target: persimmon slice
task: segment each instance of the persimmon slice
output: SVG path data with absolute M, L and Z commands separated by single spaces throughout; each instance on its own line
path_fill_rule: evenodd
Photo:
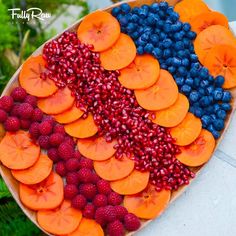
M 42 98 L 38 99 L 38 106 L 44 113 L 52 115 L 59 114 L 65 111 L 73 106 L 75 98 L 71 95 L 71 92 L 69 88 L 68 87 L 64 87 L 66 88 L 60 89 L 54 94 L 46 98 Z
M 226 16 L 218 12 L 208 11 L 210 12 L 205 12 L 198 15 L 193 18 L 190 23 L 193 31 L 194 31 L 198 34 L 199 33 L 208 27 L 212 25 L 221 25 L 227 28 L 229 27 L 228 22 L 228 20 Z
M 176 144 L 180 146 L 183 146 L 188 145 L 195 141 L 196 139 L 199 135 L 202 129 L 202 124 L 200 119 L 195 116 L 191 113 L 188 113 L 184 119 L 179 125 L 174 127 L 170 129 L 170 133 L 172 137 L 176 139 Z
M 94 46 L 93 51 L 100 52 L 105 50 L 109 48 L 116 42 L 119 37 L 120 33 L 120 26 L 118 21 L 111 14 L 104 11 L 97 11 L 95 12 L 90 14 L 85 17 L 79 26 L 77 32 L 78 37 L 81 41 L 83 43 L 90 44 Z
M 207 162 L 211 157 L 215 147 L 215 140 L 212 134 L 208 131 L 204 129 L 203 129 L 198 137 L 194 142 L 187 146 L 181 147 L 180 146 L 181 151 L 182 152 L 175 157 L 182 163 L 188 166 L 194 167 L 199 166 Z
M 59 114 L 54 116 L 55 120 L 60 123 L 63 124 L 65 124 L 73 122 L 79 119 L 84 113 L 84 112 L 79 109 L 76 105 L 75 103 L 72 107 L 62 113 Z
M 35 144 L 31 139 L 29 133 L 24 131 L 19 131 L 15 133 L 11 133 L 7 132 L 0 144 L 0 159 L 3 164 L 4 165 L 9 168 L 12 169 L 16 170 L 20 170 L 28 168 L 34 165 L 38 159 L 40 155 L 40 147 Z
M 97 174 L 102 178 L 106 180 L 112 181 L 116 180 L 121 179 L 127 176 L 133 171 L 134 167 L 134 161 L 125 156 L 120 160 L 114 157 L 113 155 L 113 157 L 107 160 L 103 161 L 94 161 L 94 168 Z
M 139 56 L 141 55 L 136 56 L 133 62 L 125 68 L 120 71 L 120 75 L 118 79 L 123 86 L 129 89 L 145 89 L 153 85 L 158 80 L 160 71 L 160 67 L 159 63 L 153 56 L 146 54 L 146 55 Z
M 100 56 L 101 64 L 106 70 L 119 70 L 124 68 L 130 64 L 134 59 L 136 55 L 136 47 L 133 41 L 128 35 L 121 33 L 119 38 L 113 46 L 105 51 L 101 52 Z
M 204 66 L 208 68 L 210 72 L 213 76 L 221 75 L 225 77 L 225 81 L 223 85 L 224 88 L 229 89 L 235 87 L 236 87 L 236 47 L 234 47 L 227 45 L 219 45 L 212 48 L 207 55 L 204 61 Z
M 64 195 L 63 182 L 62 178 L 57 174 L 53 172 L 51 172 L 51 173 L 46 179 L 39 183 L 34 185 L 27 185 L 20 183 L 19 188 L 19 193 L 20 199 L 24 205 L 30 209 L 34 210 L 51 209 L 55 208 L 59 206 L 63 200 Z
M 175 103 L 178 97 L 178 88 L 172 76 L 168 71 L 161 69 L 159 78 L 156 83 L 152 86 L 146 89 L 140 90 L 135 90 L 135 96 L 139 105 L 145 109 L 154 111 L 164 109 L 168 107 L 169 107 Z
M 187 97 L 182 94 L 179 93 L 177 101 L 171 106 L 165 109 L 154 112 L 156 117 L 152 121 L 157 124 L 164 127 L 172 127 L 176 126 L 181 123 L 187 114 L 189 109 L 189 102 L 187 98 Z
M 81 154 L 89 159 L 97 161 L 101 161 L 106 160 L 110 158 L 115 154 L 116 150 L 114 147 L 117 142 L 118 141 L 114 140 L 113 141 L 108 143 L 103 137 L 97 137 L 99 138 L 80 139 L 78 139 L 77 146 Z
M 174 9 L 180 16 L 180 20 L 184 22 L 191 22 L 192 18 L 200 14 L 205 12 L 209 12 L 210 10 L 206 4 L 201 0 L 183 0 L 181 1 L 175 5 Z
M 96 221 L 92 219 L 82 218 L 82 219 L 79 225 L 76 230 L 71 233 L 66 235 L 67 236 L 104 236 L 104 232 L 102 228 Z
M 63 235 L 72 233 L 78 226 L 79 225 L 82 218 L 82 213 L 78 210 L 75 209 L 71 207 L 71 205 L 70 201 L 64 200 L 60 206 L 58 208 L 50 210 L 39 210 L 37 213 L 37 220 L 39 225 L 46 231 L 53 234 L 58 235 Z
M 12 170 L 11 172 L 14 178 L 18 180 L 20 182 L 28 185 L 31 184 L 36 184 L 42 181 L 48 177 L 51 172 L 53 164 L 52 160 L 46 155 L 45 154 L 41 154 L 39 158 L 35 164 L 27 169 L 21 170 Z
M 234 36 L 230 30 L 225 27 L 221 25 L 212 25 L 207 28 L 198 34 L 194 42 L 194 48 L 200 62 L 203 64 L 206 56 L 208 54 L 209 50 L 215 46 L 223 44 L 230 45 L 234 47 L 235 47 L 236 43 L 236 40 Z
M 55 93 L 58 89 L 54 82 L 48 78 L 47 77 L 45 73 L 46 72 L 45 65 L 46 64 L 41 54 L 38 56 L 32 56 L 26 60 L 22 67 L 22 68 L 19 75 L 19 82 L 21 86 L 22 87 L 30 94 L 39 97 L 47 97 Z
M 153 185 L 149 185 L 145 190 L 140 193 L 132 195 L 128 195 L 124 197 L 124 205 L 129 212 L 134 214 L 138 217 L 144 219 L 152 219 L 159 216 L 166 208 L 167 207 L 170 200 L 171 195 L 171 191 L 169 190 L 163 190 L 159 192 L 156 191 L 154 186 Z
M 77 138 L 87 138 L 92 136 L 96 134 L 98 130 L 98 129 L 94 121 L 92 114 L 90 113 L 86 119 L 80 118 L 80 119 L 76 121 L 65 125 L 65 131 L 71 136 Z
M 149 180 L 150 172 L 143 172 L 135 170 L 133 170 L 128 176 L 124 178 L 119 180 L 113 181 L 111 183 L 110 182 L 112 190 L 122 195 L 129 195 L 136 194 L 142 191 L 147 187 Z

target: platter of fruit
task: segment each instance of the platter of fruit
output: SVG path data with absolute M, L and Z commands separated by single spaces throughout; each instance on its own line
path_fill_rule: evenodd
M 108 235 L 113 236 L 132 235 L 163 213 L 170 203 L 179 197 L 210 159 L 228 127 L 236 105 L 236 39 L 229 27 L 227 18 L 222 14 L 211 9 L 201 0 L 182 0 L 173 6 L 166 1 L 139 0 L 116 4 L 108 8 L 91 13 L 62 33 L 44 44 L 31 55 L 16 72 L 6 87 L 0 99 L 0 173 L 16 201 L 28 217 L 47 235 L 96 236 Z

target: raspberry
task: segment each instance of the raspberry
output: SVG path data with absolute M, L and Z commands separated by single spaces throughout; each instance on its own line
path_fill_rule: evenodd
M 14 104 L 13 99 L 12 97 L 8 96 L 3 96 L 0 100 L 0 108 L 6 111 L 6 112 L 10 112 L 10 111 L 12 108 Z
M 49 158 L 55 163 L 59 161 L 60 160 L 57 149 L 55 148 L 50 148 L 47 153 Z
M 107 181 L 102 179 L 98 181 L 97 184 L 97 188 L 99 193 L 107 195 L 112 191 L 110 185 L 111 184 Z
M 81 184 L 79 187 L 79 192 L 83 195 L 84 195 L 87 200 L 92 200 L 95 196 L 97 192 L 97 190 L 95 185 L 90 183 L 85 183 L 87 184 Z
M 41 122 L 43 118 L 43 111 L 42 113 L 41 109 L 37 108 L 35 108 L 32 114 L 32 118 L 31 116 L 32 121 L 34 121 Z
M 37 139 L 38 139 L 39 135 L 40 135 L 39 130 L 39 123 L 35 122 L 33 123 L 32 123 L 29 129 L 29 133 L 30 133 L 32 138 Z
M 95 210 L 95 208 L 93 204 L 89 203 L 84 207 L 83 214 L 83 216 L 87 218 L 92 219 L 94 218 Z
M 116 210 L 116 215 L 117 219 L 121 220 L 122 222 L 126 214 L 128 214 L 128 212 L 126 208 L 120 205 L 116 205 L 118 206 L 114 206 L 115 212 Z
M 31 105 L 27 103 L 22 103 L 21 105 L 20 103 L 19 110 L 19 116 L 23 119 L 27 119 L 31 118 L 32 114 L 33 114 L 33 110 L 34 110 L 32 106 L 33 105 Z
M 93 202 L 94 206 L 98 207 L 102 207 L 107 205 L 107 197 L 105 195 L 101 194 L 97 194 L 93 200 Z
M 17 87 L 13 89 L 11 93 L 11 97 L 13 98 L 15 102 L 23 102 L 27 95 L 26 90 L 21 87 Z
M 62 161 L 61 161 L 57 163 L 55 169 L 56 172 L 61 176 L 65 176 L 67 173 L 65 165 L 66 164 Z
M 29 104 L 33 106 L 31 107 L 35 107 L 33 108 L 37 107 L 37 98 L 36 97 L 31 95 L 27 95 L 25 98 L 24 102 Z
M 19 115 L 19 110 L 20 104 L 14 104 L 10 113 L 11 117 L 12 116 L 18 117 Z
M 79 160 L 81 159 L 81 155 L 79 151 L 77 150 L 75 150 L 73 156 L 75 158 Z
M 50 121 L 42 121 L 39 125 L 39 130 L 42 135 L 47 135 L 51 134 L 53 127 Z
M 122 196 L 115 192 L 111 192 L 108 196 L 108 202 L 109 204 L 114 206 L 119 205 L 121 204 L 123 199 L 122 200 Z
M 97 183 L 100 179 L 100 178 L 96 173 L 92 173 L 92 175 L 91 182 L 95 184 L 97 184 Z
M 78 173 L 76 172 L 69 172 L 66 176 L 66 182 L 69 184 L 73 184 L 78 185 L 79 184 L 79 180 Z
M 72 159 L 68 159 L 66 162 L 66 169 L 69 171 L 77 171 L 79 168 L 79 160 L 75 158 L 70 158 Z
M 97 209 L 95 213 L 95 218 L 96 222 L 102 226 L 105 226 L 106 222 L 105 216 L 105 212 L 104 207 L 101 207 Z
M 116 212 L 114 208 L 114 206 L 108 205 L 104 207 L 104 212 L 105 220 L 108 222 L 114 222 L 112 221 L 116 220 Z
M 7 117 L 8 117 L 6 112 L 4 110 L 0 109 L 0 123 L 4 123 L 6 121 Z
M 49 140 L 51 145 L 54 146 L 59 146 L 62 142 L 64 138 L 64 136 L 62 134 L 58 133 L 55 133 L 51 134 L 51 135 Z
M 83 183 L 87 183 L 91 182 L 92 178 L 92 171 L 86 168 L 83 168 L 78 171 L 79 180 Z
M 31 124 L 31 121 L 27 119 L 22 119 L 21 118 L 20 123 L 22 129 L 27 129 L 28 130 Z
M 141 225 L 140 221 L 137 216 L 131 213 L 127 213 L 129 214 L 126 214 L 124 218 L 124 222 L 125 228 L 129 231 L 134 231 L 138 230 Z
M 38 142 L 39 146 L 44 149 L 49 149 L 50 148 L 49 137 L 50 136 L 45 135 L 41 135 L 40 137 L 39 135 Z
M 80 160 L 80 168 L 87 168 L 93 170 L 93 161 L 87 158 L 84 158 Z
M 61 133 L 63 135 L 67 134 L 66 133 L 63 125 L 59 124 L 56 124 L 54 127 L 53 132 L 56 133 Z
M 68 144 L 73 147 L 75 146 L 75 143 L 72 137 L 68 136 L 65 137 L 63 142 Z
M 107 228 L 108 234 L 110 236 L 121 236 L 125 235 L 125 232 L 123 224 L 118 220 L 116 220 L 108 224 Z
M 83 210 L 87 203 L 86 199 L 83 195 L 79 194 L 73 198 L 71 202 L 72 207 L 77 208 L 75 209 Z
M 67 143 L 64 143 L 64 142 L 60 144 L 58 148 L 58 152 L 60 157 L 65 160 L 67 160 L 73 157 L 74 150 L 72 146 Z
M 4 127 L 6 131 L 15 132 L 19 130 L 20 128 L 20 122 L 18 118 L 16 117 L 8 117 L 4 124 Z
M 43 119 L 43 121 L 49 121 L 47 122 L 51 123 L 52 126 L 56 125 L 55 124 L 55 119 L 51 116 L 45 116 Z
M 78 193 L 78 189 L 76 185 L 71 184 L 67 184 L 64 188 L 64 197 L 67 199 L 73 199 Z

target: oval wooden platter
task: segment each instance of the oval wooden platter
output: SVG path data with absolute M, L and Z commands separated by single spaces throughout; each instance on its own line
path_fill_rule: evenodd
M 42 229 L 38 224 L 36 218 L 36 212 L 30 210 L 24 206 L 21 202 L 19 198 L 18 189 L 18 182 L 14 179 L 9 170 L 0 163 L 0 173 L 9 189 L 14 198 L 23 211 L 33 223 L 39 227 L 40 229 L 48 235 L 52 235 Z M 236 88 L 231 90 L 233 98 L 232 101 L 232 109 L 228 116 L 225 124 L 225 128 L 221 135 L 221 137 L 217 140 L 217 144 L 215 150 L 216 150 L 221 141 L 224 137 L 225 133 L 229 127 L 231 120 L 236 109 Z M 2 95 L 8 95 L 14 87 L 18 86 L 18 78 L 21 68 L 21 66 L 15 73 L 12 77 L 3 91 Z M 152 0 L 132 0 L 127 2 L 131 7 L 140 6 L 144 4 L 151 4 L 158 1 Z M 181 187 L 178 191 L 174 191 L 172 194 L 170 203 L 174 202 L 189 186 L 189 185 Z M 78 20 L 80 21 L 75 22 L 72 26 L 68 27 L 65 31 L 69 30 L 70 31 L 75 31 L 80 23 L 83 19 Z M 200 172 L 206 164 L 196 168 L 191 168 L 196 174 L 196 179 Z M 118 3 L 102 10 L 109 12 L 115 7 L 119 6 L 122 3 Z M 37 55 L 41 54 L 43 45 L 37 49 L 32 55 Z M 150 223 L 151 220 L 141 222 L 142 226 L 139 231 Z M 174 5 L 180 0 L 166 0 L 170 5 Z M 59 37 L 63 32 L 53 37 L 55 38 Z M 138 231 L 127 234 L 129 236 L 134 234 Z

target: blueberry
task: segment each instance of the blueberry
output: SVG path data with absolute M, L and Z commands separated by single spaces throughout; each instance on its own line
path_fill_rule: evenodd
M 194 54 L 190 54 L 190 58 L 191 62 L 198 62 L 198 56 L 197 55 L 193 53 Z
M 213 130 L 212 134 L 216 140 L 217 139 L 220 137 L 220 132 L 219 132 L 215 130 Z
M 176 12 L 172 12 L 172 14 L 170 14 L 170 18 L 173 24 L 174 23 L 179 19 L 179 14 Z
M 215 130 L 220 131 L 224 128 L 224 121 L 221 119 L 216 119 L 213 123 L 213 125 L 215 129 Z
M 150 33 L 149 32 L 145 32 L 145 33 L 141 35 L 142 42 L 143 41 L 148 42 L 149 41 Z
M 164 21 L 163 20 L 159 20 L 157 23 L 158 28 L 159 27 L 163 27 L 164 23 Z
M 189 23 L 183 23 L 183 27 L 182 27 L 185 32 L 186 32 L 190 31 L 191 27 Z
M 192 68 L 199 69 L 201 68 L 201 66 L 199 62 L 195 62 L 197 63 L 192 63 L 191 66 Z M 197 75 L 198 75 L 198 74 L 197 73 Z
M 178 66 L 178 71 L 181 76 L 186 76 L 187 75 L 187 71 L 185 67 L 181 66 L 179 68 Z
M 207 79 L 209 74 L 209 72 L 207 68 L 202 67 L 199 74 L 200 78 L 205 79 Z
M 178 32 L 176 32 L 173 36 L 174 39 L 177 40 L 181 40 L 182 38 L 181 34 Z
M 140 55 L 144 54 L 144 50 L 142 46 L 138 46 L 137 49 L 137 53 Z
M 185 48 L 189 48 L 190 47 L 192 42 L 187 38 L 183 38 L 183 41 Z
M 203 115 L 201 118 L 202 124 L 203 124 L 203 128 L 209 127 L 207 126 L 210 125 L 211 123 L 211 117 L 207 115 Z
M 183 50 L 181 50 L 177 52 L 177 55 L 181 58 L 185 58 L 185 51 Z
M 192 40 L 194 40 L 196 37 L 196 33 L 192 31 L 188 31 L 190 32 L 187 32 L 187 37 Z
M 166 70 L 167 68 L 168 70 L 168 66 L 164 63 L 162 63 L 161 66 L 161 68 Z
M 139 20 L 139 16 L 136 14 L 132 14 L 131 19 L 131 20 L 133 23 L 137 23 Z
M 213 104 L 214 100 L 213 96 L 208 96 L 209 104 Z
M 153 3 L 150 8 L 151 12 L 156 13 L 159 11 L 159 4 L 157 3 Z
M 159 38 L 157 34 L 152 34 L 150 37 L 150 41 L 155 45 L 159 42 Z
M 139 27 L 137 30 L 139 34 L 142 34 L 144 31 L 144 27 Z
M 171 50 L 169 49 L 165 49 L 163 52 L 163 57 L 166 59 L 170 57 L 171 55 Z
M 206 113 L 206 114 L 210 115 L 210 114 L 214 113 L 214 107 L 211 105 L 210 105 L 204 109 Z
M 147 32 L 151 34 L 153 31 L 152 27 L 147 26 L 145 27 L 144 28 L 144 32 Z
M 189 77 L 185 80 L 185 84 L 186 84 L 192 87 L 194 82 L 192 78 L 190 77 Z
M 141 18 L 144 19 L 148 16 L 148 9 L 144 8 L 142 8 L 138 11 L 140 12 L 138 13 Z
M 116 7 L 112 9 L 112 15 L 116 17 L 117 16 L 118 16 L 121 11 L 121 9 L 122 8 Z
M 145 46 L 146 44 L 146 42 L 141 39 L 143 38 L 139 37 L 137 40 L 138 47 L 139 46 Z
M 205 95 L 206 92 L 205 89 L 201 88 L 198 89 L 200 95 L 202 96 Z
M 156 19 L 154 15 L 153 14 L 149 14 L 148 18 L 147 16 L 147 21 L 148 25 L 153 26 L 155 25 L 156 21 Z
M 206 107 L 210 105 L 210 102 L 208 97 L 206 96 L 204 96 L 200 98 L 199 102 L 202 107 Z
M 189 60 L 187 58 L 183 58 L 185 59 L 182 59 L 181 64 L 186 67 L 189 66 Z
M 174 43 L 170 40 L 172 39 L 167 38 L 163 40 L 163 44 L 164 48 L 168 48 L 172 46 L 171 45 Z
M 135 31 L 136 29 L 136 24 L 130 23 L 127 25 L 127 31 L 129 34 Z
M 127 14 L 131 11 L 131 7 L 126 3 L 122 3 L 124 4 L 121 4 L 120 9 L 121 7 L 122 13 L 123 11 L 126 15 Z
M 217 118 L 215 114 L 211 114 L 210 116 L 212 120 L 212 122 L 216 122 L 215 121 Z
M 171 25 L 173 24 L 169 23 L 165 23 L 163 27 L 164 32 L 168 33 L 171 32 Z
M 223 85 L 225 80 L 223 76 L 218 76 L 216 77 L 215 78 L 215 86 L 218 87 L 222 87 L 222 85 Z
M 197 77 L 195 77 L 194 80 L 194 87 L 197 88 L 200 86 L 200 79 Z M 190 75 L 192 75 L 191 72 Z
M 193 78 L 194 77 L 198 76 L 198 69 L 197 69 L 193 67 L 192 69 L 191 67 L 190 74 Z M 200 84 L 200 79 L 199 82 Z
M 191 102 L 195 102 L 199 100 L 199 93 L 196 91 L 192 91 L 189 96 L 189 98 Z
M 154 33 L 156 34 L 160 34 L 161 30 L 157 27 L 154 29 Z
M 182 50 L 184 49 L 184 43 L 181 41 L 177 41 L 179 42 L 176 42 L 174 46 L 176 50 L 179 50 L 177 51 Z
M 216 88 L 213 93 L 214 100 L 219 101 L 222 99 L 223 93 L 223 89 L 221 88 Z
M 123 26 L 127 26 L 127 25 L 129 22 L 127 17 L 126 16 L 122 16 L 119 21 L 122 27 Z
M 173 62 L 173 59 L 172 58 L 168 58 L 167 60 L 166 58 L 166 64 L 169 66 L 171 66 Z
M 166 2 L 160 2 L 159 5 L 160 9 L 165 10 L 169 9 L 168 8 L 168 3 Z
M 181 60 L 179 58 L 175 57 L 174 56 L 172 60 L 173 66 L 177 67 L 181 66 Z
M 218 110 L 220 110 L 221 106 L 217 103 L 213 105 L 214 111 L 214 113 L 217 113 Z
M 172 74 L 174 74 L 176 70 L 177 69 L 173 66 L 169 66 L 171 67 L 168 67 L 168 71 Z M 177 85 L 183 85 L 184 81 L 185 80 L 181 77 L 180 79 L 182 80 L 178 82 L 178 78 L 179 79 L 178 77 L 176 80 Z M 182 82 L 183 79 L 183 84 Z
M 154 48 L 152 44 L 149 43 L 145 45 L 147 46 L 144 47 L 144 51 L 147 53 L 151 53 L 152 52 Z
M 181 91 L 185 94 L 189 94 L 191 91 L 191 87 L 188 85 L 184 84 L 181 88 Z
M 195 107 L 191 106 L 189 110 L 189 113 L 190 111 L 193 115 L 195 112 Z
M 194 115 L 200 118 L 204 115 L 204 112 L 202 108 L 198 107 L 196 107 L 194 113 Z
M 224 91 L 223 93 L 222 102 L 226 102 L 226 103 L 231 101 L 232 97 L 231 93 L 228 91 Z
M 161 49 L 157 47 L 158 48 L 155 48 L 152 52 L 152 53 L 154 56 L 154 57 L 158 59 L 159 58 L 162 56 L 162 50 Z
M 139 37 L 139 33 L 136 31 L 132 33 L 131 36 L 133 39 L 137 39 Z
M 170 15 L 174 12 L 174 8 L 171 6 L 169 6 L 166 12 L 169 16 Z
M 203 80 L 200 82 L 200 86 L 203 88 L 207 87 L 209 84 L 208 80 Z
M 178 21 L 174 24 L 172 24 L 171 29 L 172 32 L 177 32 L 181 29 L 182 25 L 181 22 Z
M 133 15 L 134 14 L 138 14 L 140 9 L 139 7 L 134 7 L 132 10 Z
M 228 111 L 232 109 L 231 105 L 228 103 L 222 103 L 221 106 L 222 109 L 226 111 Z
M 217 117 L 223 120 L 225 120 L 225 119 L 227 115 L 226 111 L 219 109 L 216 114 L 217 114 Z

